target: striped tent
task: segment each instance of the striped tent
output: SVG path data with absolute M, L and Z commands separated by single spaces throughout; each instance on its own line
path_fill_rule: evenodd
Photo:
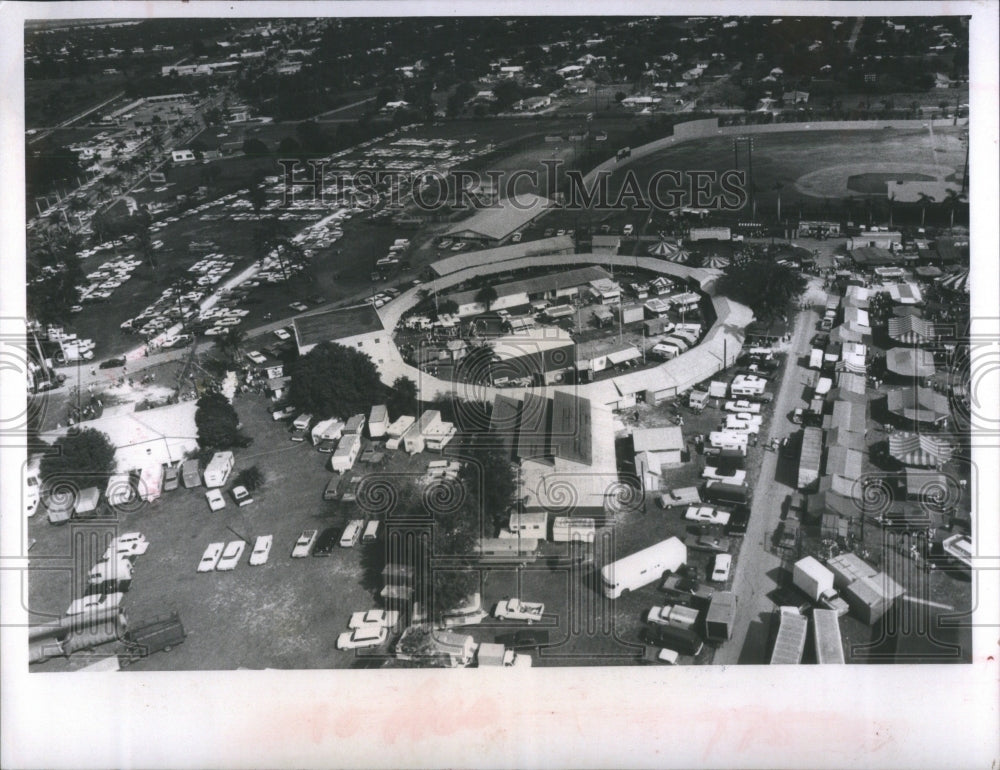
M 704 267 L 719 269 L 724 268 L 729 265 L 731 261 L 729 258 L 719 255 L 713 255 L 705 260 Z
M 921 344 L 925 342 L 936 340 L 939 336 L 934 323 L 918 316 L 910 315 L 902 317 L 896 317 L 888 319 L 888 334 L 891 339 L 906 344 Z
M 665 240 L 662 240 L 650 248 L 648 253 L 665 259 L 669 261 L 680 263 L 685 263 L 688 258 L 688 253 L 678 245 Z
M 947 440 L 940 436 L 922 434 L 906 432 L 901 432 L 889 435 L 889 454 L 904 465 L 916 467 L 940 467 L 951 459 L 954 448 Z
M 954 293 L 969 293 L 969 269 L 966 268 L 947 275 L 938 280 L 941 288 Z

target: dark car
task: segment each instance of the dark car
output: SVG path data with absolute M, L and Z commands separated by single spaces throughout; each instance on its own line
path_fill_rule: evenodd
M 318 557 L 324 557 L 329 555 L 339 543 L 343 531 L 337 527 L 328 527 L 321 532 L 312 551 L 312 555 Z
M 119 652 L 119 663 L 125 665 L 159 651 L 169 652 L 174 646 L 183 642 L 186 636 L 183 626 L 177 613 L 157 617 L 148 621 L 135 624 L 124 635 L 124 649 Z
M 676 575 L 669 575 L 661 587 L 666 594 L 669 601 L 688 605 L 703 604 L 707 605 L 714 593 L 714 588 L 694 580 Z
M 499 635 L 495 638 L 495 642 L 514 649 L 520 649 L 544 646 L 549 643 L 549 632 L 546 630 L 540 630 L 533 629 L 529 630 L 521 630 L 511 633 L 503 634 Z
M 741 536 L 746 534 L 749 521 L 750 514 L 749 510 L 744 507 L 737 507 L 731 514 L 730 518 L 724 529 L 726 535 L 733 536 Z
M 126 358 L 122 356 L 111 358 L 102 362 L 99 366 L 100 369 L 106 369 L 122 367 L 126 365 Z
M 669 626 L 662 626 L 658 625 L 645 628 L 642 633 L 642 640 L 649 644 L 665 647 L 687 655 L 699 655 L 703 648 L 703 643 L 697 634 L 691 630 Z
M 325 488 L 323 494 L 323 500 L 328 501 L 336 500 L 338 496 L 338 489 L 340 482 L 340 477 L 334 476 L 328 483 Z

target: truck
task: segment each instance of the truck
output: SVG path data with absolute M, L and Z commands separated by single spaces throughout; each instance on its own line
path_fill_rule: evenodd
M 809 487 L 819 478 L 819 474 L 823 442 L 823 431 L 816 427 L 805 427 L 802 433 L 802 439 L 797 480 L 797 487 L 801 490 Z
M 718 591 L 713 594 L 705 618 L 705 638 L 710 641 L 723 642 L 731 639 L 736 617 L 737 597 L 732 591 Z
M 175 646 L 183 642 L 187 634 L 177 613 L 172 613 L 135 624 L 124 634 L 123 648 L 119 655 L 120 662 L 125 665 L 159 651 L 169 652 Z
M 814 649 L 816 654 L 817 664 L 844 664 L 845 660 L 842 637 L 839 622 L 839 616 L 835 611 L 824 609 L 813 609 L 812 616 Z
M 704 645 L 697 633 L 692 630 L 662 625 L 649 625 L 643 631 L 642 637 L 644 642 L 652 645 L 656 645 L 677 651 L 682 654 L 695 656 L 701 653 Z
M 847 602 L 839 596 L 834 587 L 834 573 L 821 564 L 815 557 L 806 556 L 793 564 L 793 584 L 800 590 L 808 596 L 810 600 L 823 608 L 837 611 L 838 617 L 847 614 L 849 608 Z
M 668 573 L 675 572 L 687 562 L 687 549 L 683 542 L 676 537 L 672 537 L 606 565 L 601 570 L 601 578 L 604 595 L 609 598 L 619 598 L 624 592 L 638 589 L 660 579 Z
M 198 461 L 194 459 L 183 462 L 181 469 L 181 477 L 184 488 L 192 488 L 201 486 L 201 479 L 198 468 Z
M 531 657 L 523 653 L 519 653 L 500 644 L 483 642 L 479 646 L 476 654 L 478 667 L 531 667 L 532 663 Z
M 230 451 L 216 452 L 204 470 L 204 483 L 207 488 L 218 488 L 225 485 L 234 467 L 235 462 L 233 453 Z
M 819 348 L 814 348 L 811 350 L 808 368 L 818 370 L 822 369 L 824 351 Z
M 685 487 L 666 491 L 658 497 L 657 502 L 660 507 L 666 509 L 674 507 L 683 506 L 697 505 L 701 503 L 701 495 L 697 487 Z
M 699 613 L 696 609 L 682 605 L 667 604 L 662 606 L 653 606 L 647 614 L 646 622 L 652 624 L 671 626 L 679 628 L 692 629 L 696 624 Z
M 544 603 L 536 602 L 526 602 L 516 598 L 512 598 L 499 601 L 494 611 L 494 616 L 499 619 L 524 620 L 530 624 L 543 618 L 544 612 Z

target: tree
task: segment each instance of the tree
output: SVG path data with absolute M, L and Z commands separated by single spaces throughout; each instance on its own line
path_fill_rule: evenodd
M 955 211 L 957 206 L 961 201 L 961 195 L 956 191 L 951 188 L 947 189 L 944 204 L 949 213 L 949 234 L 953 231 L 954 225 Z
M 269 150 L 266 144 L 259 139 L 251 137 L 244 140 L 242 147 L 244 155 L 255 157 L 265 157 L 269 155 Z
M 407 414 L 414 415 L 418 409 L 417 396 L 417 385 L 413 380 L 402 375 L 395 380 L 387 397 L 387 408 L 390 414 L 396 417 Z
M 223 394 L 216 392 L 209 392 L 202 396 L 197 403 L 195 418 L 199 446 L 204 450 L 220 450 L 228 449 L 238 444 L 240 440 L 238 429 L 239 420 L 235 410 Z
M 802 293 L 806 286 L 806 279 L 793 269 L 757 255 L 752 255 L 746 259 L 733 262 L 727 266 L 716 287 L 720 293 L 751 308 L 757 318 L 765 322 L 769 322 L 786 311 L 791 300 Z
M 369 356 L 357 350 L 332 342 L 325 342 L 318 345 L 294 362 L 291 368 L 290 402 L 298 408 L 322 419 L 334 416 L 345 419 L 356 413 L 367 413 L 373 401 L 379 398 L 383 390 L 376 367 Z
M 234 477 L 234 484 L 244 486 L 251 493 L 263 486 L 264 480 L 264 473 L 255 465 L 243 470 Z
M 498 297 L 497 291 L 488 279 L 482 282 L 474 298 L 476 302 L 482 304 L 488 313 L 492 304 Z
M 40 474 L 44 482 L 53 481 L 57 479 L 74 484 L 79 489 L 94 485 L 101 485 L 115 471 L 115 448 L 106 433 L 90 428 L 85 428 L 74 433 L 70 433 L 58 439 L 50 452 L 46 453 L 40 464 Z
M 460 477 L 473 499 L 479 502 L 484 528 L 491 529 L 485 535 L 491 537 L 508 525 L 510 512 L 516 506 L 518 487 L 517 472 L 497 434 L 485 433 L 477 437 L 474 444 L 468 445 L 468 461 L 463 465 Z
M 229 328 L 226 333 L 219 342 L 220 348 L 230 364 L 237 365 L 242 362 L 243 356 L 243 352 L 242 347 L 246 341 L 247 337 L 247 333 L 234 326 Z
M 927 204 L 935 201 L 934 197 L 922 192 L 918 192 L 918 200 L 921 206 L 921 227 L 923 228 L 925 224 L 925 219 Z

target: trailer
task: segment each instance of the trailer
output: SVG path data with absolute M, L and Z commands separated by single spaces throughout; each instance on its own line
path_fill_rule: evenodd
M 705 637 L 710 641 L 722 642 L 731 639 L 736 620 L 737 598 L 736 594 L 730 591 L 721 591 L 713 593 L 705 619 Z
M 517 533 L 538 539 L 543 540 L 547 539 L 548 518 L 548 514 L 544 512 L 536 513 L 511 513 L 509 520 L 509 529 L 511 533 Z
M 373 439 L 381 438 L 385 436 L 390 423 L 387 408 L 384 404 L 382 405 L 373 405 L 369 413 L 368 424 L 369 436 Z
M 609 598 L 617 598 L 627 591 L 635 590 L 660 579 L 668 572 L 675 572 L 687 562 L 687 549 L 683 542 L 676 537 L 672 537 L 654 545 L 606 565 L 600 570 L 604 594 Z
M 817 664 L 845 664 L 842 636 L 837 612 L 833 610 L 821 609 L 814 609 L 812 613 L 814 646 L 816 654 Z
M 552 541 L 557 542 L 570 542 L 577 541 L 592 544 L 596 537 L 596 520 L 592 518 L 578 518 L 562 516 L 553 518 L 552 527 Z
M 387 427 L 385 435 L 387 436 L 386 449 L 394 450 L 398 448 L 401 442 L 403 437 L 416 421 L 415 417 L 411 415 L 402 415 L 393 422 Z
M 234 467 L 235 462 L 233 453 L 230 451 L 216 452 L 204 470 L 204 480 L 206 488 L 218 488 L 225 485 Z
M 527 655 L 508 648 L 501 644 L 483 642 L 479 645 L 476 655 L 478 667 L 531 667 L 532 663 L 531 657 Z
M 822 367 L 824 355 L 824 350 L 817 348 L 813 348 L 810 354 L 809 365 L 807 366 L 811 369 L 820 370 Z
M 311 431 L 311 442 L 314 447 L 319 447 L 327 443 L 334 443 L 339 440 L 344 431 L 345 423 L 337 418 L 329 418 L 331 419 L 323 420 L 314 425 Z
M 776 610 L 779 624 L 777 635 L 770 662 L 771 665 L 786 664 L 801 664 L 808 628 L 808 620 L 799 611 L 796 607 L 783 606 Z
M 360 452 L 362 443 L 361 436 L 356 433 L 345 434 L 341 439 L 335 451 L 331 454 L 330 467 L 334 472 L 343 473 L 352 468 Z
M 797 483 L 797 488 L 801 490 L 810 486 L 818 480 L 823 442 L 823 431 L 816 427 L 806 427 L 803 431 L 800 453 Z

